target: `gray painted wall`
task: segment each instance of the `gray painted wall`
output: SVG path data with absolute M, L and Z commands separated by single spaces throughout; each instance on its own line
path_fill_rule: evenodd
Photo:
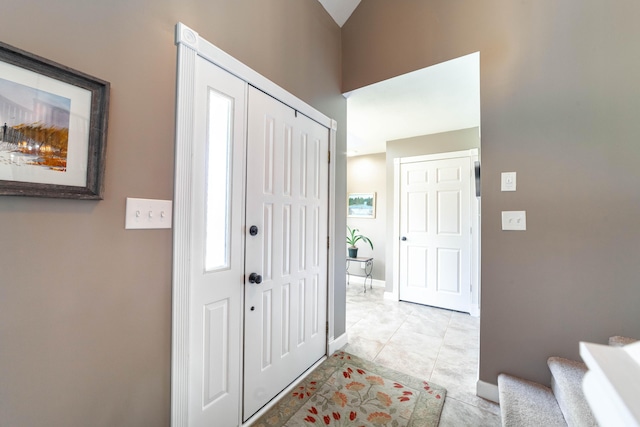
M 395 196 L 395 189 L 393 180 L 394 174 L 394 159 L 399 158 L 466 150 L 480 147 L 479 128 L 471 128 L 396 140 L 386 142 L 386 173 L 389 178 L 386 184 L 389 203 L 387 204 L 386 242 L 392 242 L 393 236 L 393 200 Z M 386 291 L 391 292 L 393 288 L 393 245 L 387 244 L 386 249 L 387 267 L 385 271 L 386 279 Z
M 344 241 L 346 160 L 346 101 L 341 94 L 341 38 L 340 29 L 316 0 L 273 0 L 268 2 L 247 0 L 114 0 L 106 2 L 77 0 L 24 0 L 4 3 L 0 12 L 0 39 L 4 42 L 111 82 L 110 118 L 106 160 L 106 188 L 103 202 L 10 197 L 0 199 L 0 424 L 10 426 L 169 426 L 170 402 L 172 230 L 124 230 L 125 197 L 172 199 L 173 179 L 176 49 L 174 45 L 174 25 L 181 21 L 230 54 L 338 121 L 337 174 L 336 219 L 339 241 Z M 344 332 L 344 245 L 337 245 L 335 317 L 338 335 Z
M 373 252 L 367 243 L 358 244 L 359 249 L 358 256 L 374 256 L 373 279 L 385 281 L 386 258 L 386 245 L 387 209 L 388 199 L 386 195 L 387 188 L 386 177 L 386 153 L 378 153 L 369 155 L 347 157 L 347 193 L 376 192 L 376 217 L 372 219 L 347 217 L 347 223 L 350 227 L 359 229 L 360 233 L 370 238 L 374 246 Z M 349 270 L 358 274 L 363 274 L 354 263 Z
M 434 0 L 397 2 L 370 0 L 363 2 L 343 28 L 343 91 L 347 91 L 479 50 L 480 54 L 482 157 L 482 218 L 480 380 L 495 384 L 498 372 L 506 372 L 547 384 L 551 378 L 545 360 L 553 355 L 579 359 L 578 343 L 582 340 L 605 343 L 608 336 L 620 334 L 640 338 L 640 225 L 640 145 L 636 139 L 640 132 L 640 84 L 640 57 L 635 52 L 640 39 L 640 2 L 628 0 L 606 3 L 599 0 L 489 0 L 481 2 L 443 2 Z M 527 232 L 501 232 L 500 221 L 502 210 L 527 210 Z M 500 192 L 500 172 L 517 171 L 517 193 Z

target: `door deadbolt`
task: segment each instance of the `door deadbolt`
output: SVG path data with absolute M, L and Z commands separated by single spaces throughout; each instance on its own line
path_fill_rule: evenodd
M 258 227 L 254 225 L 252 225 L 249 230 L 250 235 L 252 236 L 256 236 L 258 233 Z
M 262 281 L 262 276 L 256 273 L 251 273 L 249 276 L 249 282 L 251 283 L 260 284 Z

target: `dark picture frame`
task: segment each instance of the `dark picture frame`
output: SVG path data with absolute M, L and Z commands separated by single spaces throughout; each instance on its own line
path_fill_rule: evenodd
M 110 89 L 110 83 L 6 44 L 0 41 L 0 195 L 13 196 L 25 196 L 92 200 L 103 199 L 105 159 Z

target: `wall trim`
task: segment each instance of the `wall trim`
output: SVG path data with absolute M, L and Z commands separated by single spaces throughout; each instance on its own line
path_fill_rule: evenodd
M 498 386 L 494 384 L 485 382 L 478 379 L 477 384 L 476 395 L 487 400 L 494 402 L 499 404 L 499 395 Z
M 179 26 L 176 29 L 176 42 L 178 46 L 176 111 L 174 196 L 173 209 L 173 241 L 172 318 L 171 427 L 182 427 L 188 425 L 189 348 L 190 344 L 189 333 L 189 296 L 191 284 L 190 267 L 188 261 L 188 250 L 191 246 L 191 220 L 185 213 L 191 205 L 191 190 L 192 186 L 191 165 L 193 138 L 192 125 L 195 113 L 193 102 L 195 87 L 195 76 L 198 34 L 189 29 Z
M 328 355 L 332 354 L 336 351 L 348 344 L 348 336 L 346 332 L 339 337 L 329 342 L 328 347 Z
M 355 284 L 359 285 L 363 285 L 365 281 L 365 277 L 352 275 L 349 279 L 350 284 L 347 284 L 347 287 L 352 285 Z M 382 287 L 382 288 L 386 287 L 386 283 L 384 280 L 374 279 L 370 280 L 366 278 L 367 286 L 371 283 L 373 287 Z
M 330 350 L 330 343 L 334 340 L 335 334 L 335 280 L 336 242 L 341 241 L 337 239 L 336 226 L 336 165 L 337 153 L 336 149 L 337 143 L 337 120 L 331 120 L 331 125 L 329 131 L 329 148 L 330 152 L 329 175 L 329 192 L 328 196 L 329 204 L 329 218 L 328 231 L 329 240 L 327 281 L 328 279 L 327 300 L 327 323 L 328 327 L 327 336 L 327 346 Z M 328 355 L 333 354 L 329 350 Z

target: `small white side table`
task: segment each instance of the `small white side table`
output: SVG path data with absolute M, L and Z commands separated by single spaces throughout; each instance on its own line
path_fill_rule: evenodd
M 373 257 L 347 257 L 346 260 L 347 284 L 349 284 L 351 274 L 352 275 L 362 277 L 364 277 L 364 282 L 363 284 L 364 288 L 364 292 L 366 292 L 366 283 L 368 278 L 370 283 L 370 287 L 372 290 L 372 283 Z M 355 274 L 349 272 L 349 267 L 351 262 L 356 262 L 360 264 L 364 263 L 364 274 Z

